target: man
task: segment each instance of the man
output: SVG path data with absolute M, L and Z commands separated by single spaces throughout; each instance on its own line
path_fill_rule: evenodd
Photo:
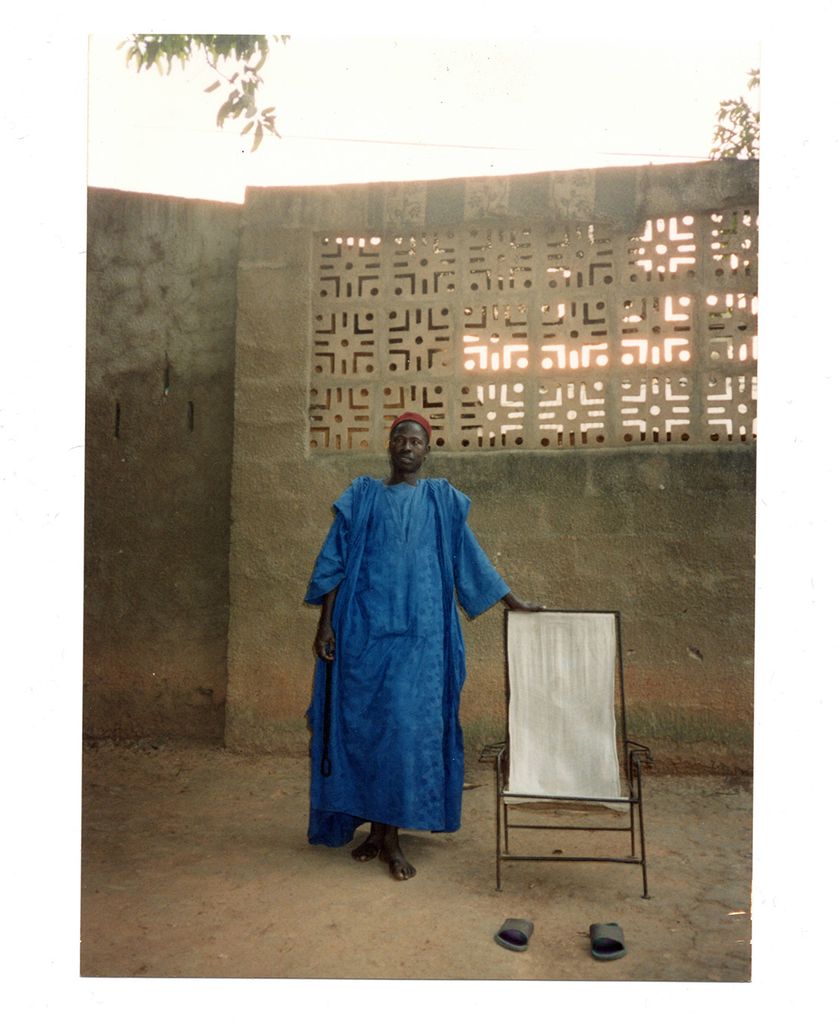
M 517 599 L 493 567 L 466 523 L 470 500 L 443 479 L 417 479 L 430 450 L 431 427 L 421 415 L 405 412 L 394 421 L 389 438 L 390 475 L 386 481 L 359 476 L 335 503 L 335 519 L 316 562 L 305 600 L 322 606 L 314 647 L 318 659 L 313 700 L 307 714 L 312 732 L 312 766 L 309 841 L 336 847 L 350 842 L 356 829 L 367 821 L 372 825 L 368 837 L 352 851 L 356 860 L 385 860 L 394 879 L 405 880 L 416 874 L 399 845 L 399 828 L 451 832 L 459 829 L 463 778 L 463 740 L 458 718 L 459 696 L 465 677 L 465 653 L 454 595 L 469 616 L 475 617 L 502 599 L 510 610 L 537 611 L 542 607 Z

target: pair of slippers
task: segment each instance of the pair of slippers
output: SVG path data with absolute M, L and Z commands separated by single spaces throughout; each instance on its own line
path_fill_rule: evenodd
M 593 923 L 589 928 L 589 936 L 591 944 L 591 953 L 594 958 L 600 960 L 616 960 L 626 955 L 626 948 L 622 930 L 618 923 Z M 526 951 L 534 929 L 533 921 L 511 918 L 505 920 L 494 936 L 496 942 L 504 948 L 517 952 Z

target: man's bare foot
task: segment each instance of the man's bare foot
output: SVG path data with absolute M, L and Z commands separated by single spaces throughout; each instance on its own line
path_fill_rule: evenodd
M 396 881 L 408 880 L 416 875 L 416 869 L 409 863 L 400 847 L 397 829 L 388 827 L 385 831 L 380 848 L 379 856 L 381 860 L 388 864 L 391 877 Z
M 370 833 L 366 839 L 351 851 L 352 857 L 358 861 L 363 862 L 375 859 L 379 856 L 383 840 L 384 827 L 376 823 L 372 823 Z

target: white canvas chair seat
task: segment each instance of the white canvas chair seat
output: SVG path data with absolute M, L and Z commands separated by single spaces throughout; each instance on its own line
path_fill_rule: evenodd
M 648 897 L 640 765 L 651 761 L 648 748 L 627 738 L 619 612 L 610 611 L 550 611 L 534 613 L 506 611 L 506 660 L 508 695 L 507 741 L 485 749 L 496 758 L 497 786 L 497 889 L 501 890 L 501 865 L 507 861 L 583 861 L 634 864 L 642 867 L 644 897 Z M 551 829 L 630 834 L 630 853 L 624 856 L 542 855 L 510 852 L 510 831 Z M 578 808 L 596 806 L 628 812 L 628 823 L 619 825 L 546 823 L 524 824 L 509 821 L 509 810 L 525 813 L 525 805 L 540 801 L 571 802 Z
M 509 791 L 533 796 L 615 798 L 623 796 L 617 749 L 614 703 L 616 650 L 616 632 L 614 615 L 583 612 L 546 612 L 537 614 L 511 614 L 508 619 L 507 646 L 509 684 Z

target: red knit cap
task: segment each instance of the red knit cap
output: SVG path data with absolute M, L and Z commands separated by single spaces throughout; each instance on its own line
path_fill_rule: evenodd
M 390 430 L 391 435 L 397 425 L 406 421 L 411 421 L 416 423 L 423 428 L 429 441 L 431 436 L 431 427 L 429 423 L 424 417 L 417 413 L 411 412 L 404 412 L 395 419 L 391 425 Z

